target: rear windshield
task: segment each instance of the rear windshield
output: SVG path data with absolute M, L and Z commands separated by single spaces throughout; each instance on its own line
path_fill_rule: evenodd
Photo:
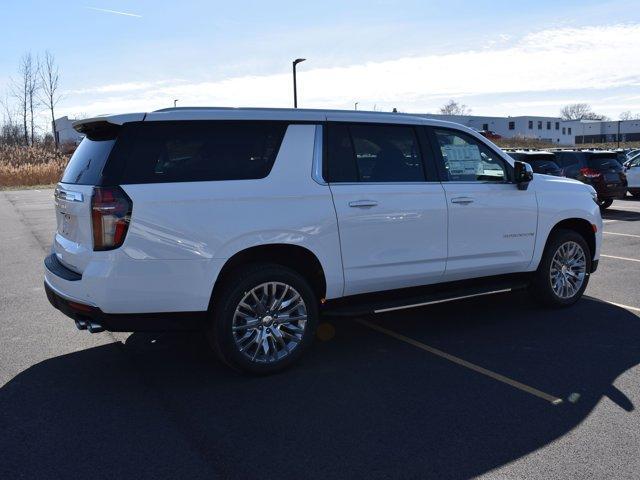
M 616 153 L 610 154 L 594 154 L 588 157 L 588 167 L 595 169 L 612 169 L 621 170 L 622 168 L 621 164 L 618 162 Z
M 534 159 L 530 159 L 530 164 L 539 168 L 558 170 L 559 166 L 553 161 L 545 159 L 538 159 L 532 158 Z
M 121 184 L 181 182 L 256 179 L 264 178 L 269 174 L 281 144 L 287 124 L 282 122 L 250 121 L 238 122 L 202 121 L 200 122 L 181 122 L 169 123 L 151 122 L 139 124 L 132 133 L 120 180 Z
M 100 183 L 103 168 L 116 140 L 104 140 L 96 141 L 85 137 L 72 156 L 63 174 L 61 181 L 63 183 L 87 185 L 96 185 Z

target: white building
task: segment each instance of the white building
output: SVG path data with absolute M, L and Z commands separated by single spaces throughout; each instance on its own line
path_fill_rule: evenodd
M 56 119 L 55 120 L 53 129 L 59 145 L 64 145 L 71 144 L 78 145 L 84 136 L 73 129 L 72 125 L 75 119 L 70 119 L 66 116 Z
M 565 123 L 572 126 L 576 144 L 591 143 L 618 142 L 618 140 L 622 142 L 629 141 L 640 141 L 640 120 L 611 121 L 583 120 L 567 121 Z
M 478 131 L 485 130 L 492 131 L 505 138 L 527 138 L 540 140 L 561 145 L 573 145 L 575 138 L 575 128 L 573 124 L 569 125 L 559 117 L 526 116 L 506 117 L 494 117 L 465 115 L 465 116 L 433 114 L 418 114 L 422 116 L 456 122 Z

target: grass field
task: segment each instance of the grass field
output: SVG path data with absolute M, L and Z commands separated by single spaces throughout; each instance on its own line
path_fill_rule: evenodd
M 40 146 L 26 147 L 22 146 L 0 145 L 0 188 L 21 187 L 39 185 L 50 185 L 55 183 L 59 180 L 68 161 L 69 156 L 51 149 Z

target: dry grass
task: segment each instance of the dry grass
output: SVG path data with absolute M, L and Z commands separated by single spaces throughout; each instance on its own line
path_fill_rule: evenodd
M 573 148 L 575 147 L 560 145 L 535 139 L 521 138 L 502 138 L 493 142 L 502 148 L 520 148 L 537 149 L 560 148 Z M 612 142 L 608 143 L 576 144 L 575 148 L 586 149 L 594 148 L 599 149 L 635 148 L 640 148 L 640 142 L 620 142 L 619 148 L 617 142 Z
M 20 146 L 0 145 L 0 188 L 39 185 L 50 185 L 59 181 L 70 156 L 39 146 L 28 147 Z

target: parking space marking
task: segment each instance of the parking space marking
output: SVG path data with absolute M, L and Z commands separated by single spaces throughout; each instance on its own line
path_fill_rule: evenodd
M 362 319 L 356 318 L 354 320 L 362 325 L 406 343 L 422 350 L 440 357 L 481 374 L 542 399 L 554 405 L 558 405 L 564 402 L 562 399 L 546 393 L 505 376 L 487 369 L 435 348 L 429 346 L 411 338 L 385 328 L 374 324 Z
M 619 260 L 635 262 L 639 262 L 640 264 L 640 259 L 636 259 L 624 257 L 615 256 L 602 254 L 600 256 L 602 257 L 615 259 Z
M 623 236 L 636 238 L 640 238 L 640 235 L 628 234 L 624 233 L 610 232 L 603 231 L 604 234 L 613 235 Z

